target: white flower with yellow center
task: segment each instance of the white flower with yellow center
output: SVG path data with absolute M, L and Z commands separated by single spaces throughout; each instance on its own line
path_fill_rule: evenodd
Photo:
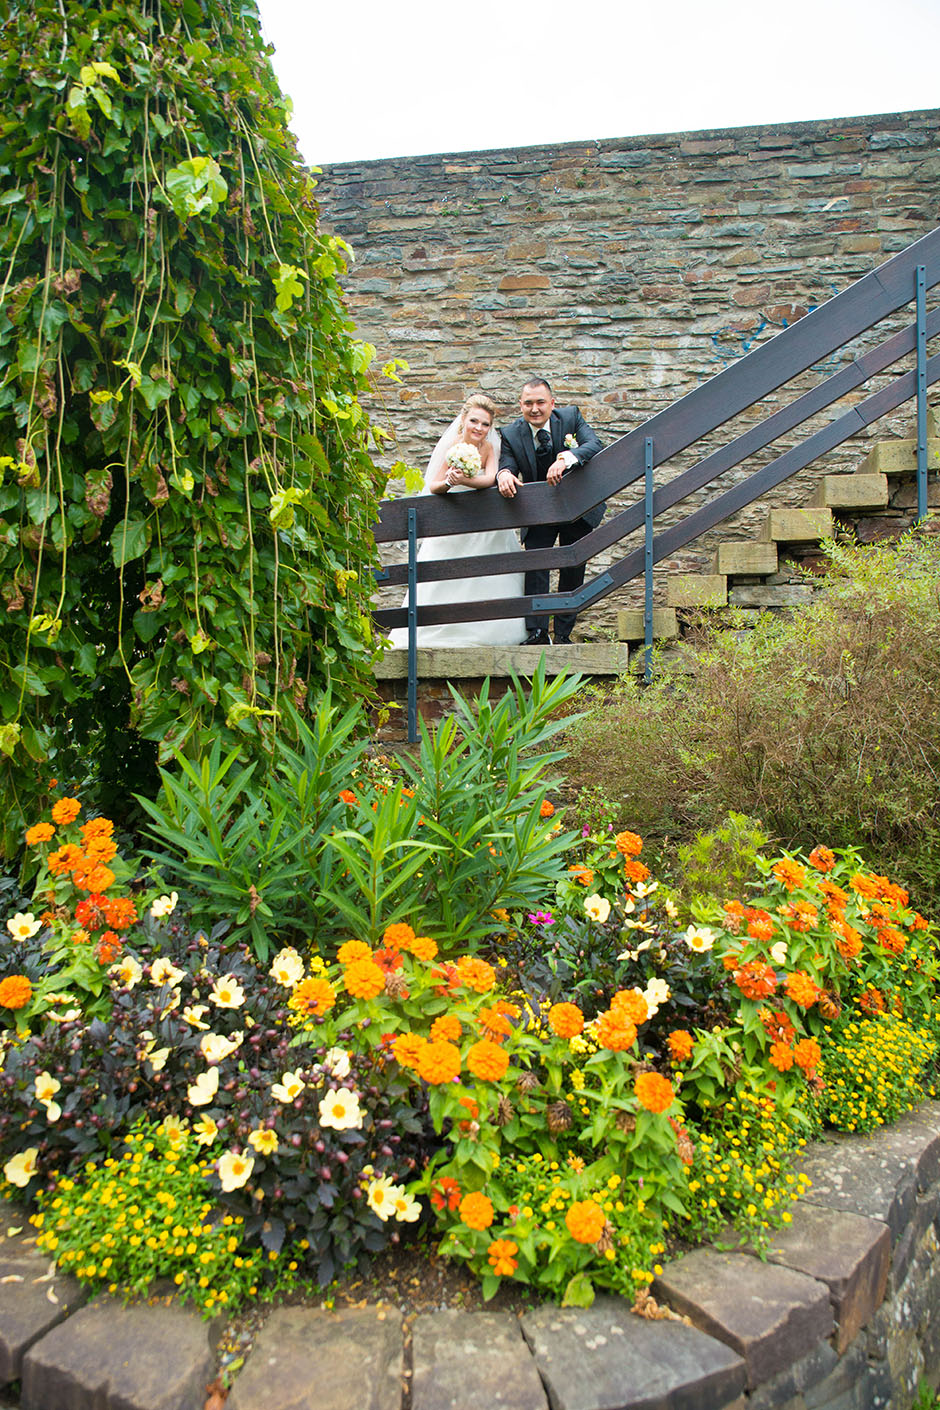
M 392 1203 L 395 1219 L 400 1222 L 416 1222 L 421 1216 L 421 1204 L 412 1196 L 403 1190 L 393 1198 Z
M 254 1164 L 254 1157 L 228 1151 L 218 1161 L 217 1170 L 223 1192 L 229 1193 L 241 1188 L 245 1185 L 250 1177 Z
M 243 1036 L 241 1032 L 237 1032 L 230 1038 L 209 1032 L 200 1039 L 200 1050 L 208 1063 L 217 1064 L 236 1051 L 240 1047 Z
M 788 950 L 786 942 L 782 941 L 778 941 L 770 948 L 770 956 L 774 963 L 778 965 L 782 965 L 786 962 Z
M 597 893 L 586 898 L 584 902 L 584 910 L 596 922 L 603 923 L 607 921 L 611 908 L 610 902 Z
M 53 1099 L 61 1087 L 61 1083 L 46 1071 L 38 1073 L 35 1079 L 35 1092 L 36 1100 L 45 1106 L 48 1122 L 56 1122 L 61 1116 L 61 1107 Z
M 395 1213 L 394 1203 L 396 1198 L 403 1196 L 405 1192 L 403 1187 L 393 1185 L 389 1177 L 383 1176 L 371 1180 L 366 1191 L 368 1205 L 379 1218 L 384 1222 Z
M 305 1088 L 306 1084 L 298 1072 L 284 1072 L 282 1082 L 272 1084 L 271 1089 L 272 1096 L 277 1100 L 285 1104 L 292 1103 Z
M 211 1003 L 221 1008 L 239 1008 L 245 1003 L 245 994 L 239 982 L 231 975 L 226 975 L 216 980 L 214 985 L 208 996 Z
M 134 987 L 140 982 L 143 972 L 141 965 L 132 955 L 126 955 L 123 959 L 109 967 L 108 973 L 117 980 L 120 984 L 129 989 Z
M 150 915 L 155 919 L 160 919 L 172 914 L 178 904 L 178 893 L 174 891 L 167 895 L 163 895 L 155 899 L 150 907 Z
M 670 986 L 663 978 L 653 977 L 648 982 L 646 989 L 642 992 L 642 996 L 647 1003 L 648 1015 L 651 1019 L 669 998 L 671 994 Z
M 359 1103 L 359 1094 L 346 1088 L 341 1088 L 335 1091 L 331 1091 L 319 1102 L 319 1120 L 321 1127 L 330 1127 L 340 1131 L 348 1129 L 360 1129 L 363 1122 L 363 1115 Z
M 26 913 L 17 913 L 6 923 L 8 931 L 15 940 L 26 940 L 31 938 L 41 930 L 41 922 L 36 919 L 30 911 Z
M 320 1065 L 323 1071 L 334 1078 L 341 1081 L 348 1076 L 351 1069 L 351 1057 L 348 1051 L 340 1047 L 332 1047 L 326 1051 Z
M 647 950 L 653 944 L 653 938 L 650 936 L 642 941 L 633 949 L 626 949 L 617 956 L 618 961 L 630 960 L 635 962 L 639 954 Z
M 676 919 L 678 915 L 678 908 L 676 904 L 671 898 L 666 898 L 664 905 L 667 916 L 672 920 Z
M 288 988 L 293 988 L 303 979 L 305 971 L 304 963 L 298 952 L 292 947 L 285 947 L 278 953 L 273 962 L 269 972 L 276 982 Z
M 653 894 L 659 887 L 660 883 L 656 880 L 649 883 L 638 882 L 633 885 L 633 893 L 636 898 L 642 900 L 647 898 Z
M 207 1146 L 213 1144 L 218 1136 L 218 1125 L 210 1115 L 202 1115 L 193 1125 L 193 1134 L 197 1144 Z
M 38 1148 L 31 1147 L 7 1161 L 3 1168 L 6 1179 L 12 1184 L 22 1188 L 26 1186 L 37 1171 Z
M 160 987 L 168 983 L 175 986 L 180 984 L 185 977 L 185 971 L 178 968 L 166 957 L 160 957 L 151 964 L 150 977 L 152 985 Z
M 268 1155 L 275 1153 L 279 1144 L 277 1134 L 271 1129 L 255 1129 L 248 1135 L 248 1142 L 259 1154 Z
M 208 1005 L 202 1004 L 192 1004 L 183 1009 L 182 1016 L 183 1020 L 191 1026 L 199 1030 L 208 1030 L 209 1024 L 203 1021 L 203 1017 L 208 1011 Z
M 715 932 L 706 927 L 690 925 L 687 929 L 683 938 L 689 949 L 696 953 L 705 953 L 713 947 L 716 937 Z
M 193 1106 L 200 1106 L 209 1104 L 217 1094 L 219 1083 L 218 1067 L 212 1067 L 197 1076 L 196 1082 L 190 1085 L 187 1090 L 187 1098 Z
M 157 1048 L 155 1038 L 152 1032 L 148 1030 L 143 1030 L 141 1036 L 145 1041 L 143 1052 L 144 1059 L 150 1062 L 153 1072 L 157 1073 L 163 1070 L 170 1052 L 169 1047 Z

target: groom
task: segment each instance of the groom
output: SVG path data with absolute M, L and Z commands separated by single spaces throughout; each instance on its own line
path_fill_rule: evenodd
M 496 484 L 503 497 L 514 497 L 520 484 L 537 480 L 558 486 L 564 474 L 586 464 L 602 448 L 599 439 L 575 406 L 557 408 L 549 382 L 537 377 L 525 382 L 520 397 L 521 418 L 501 429 L 502 443 Z M 521 531 L 526 550 L 554 547 L 556 540 L 564 547 L 574 543 L 599 524 L 607 506 L 601 502 L 572 523 L 535 524 Z M 558 591 L 563 593 L 574 592 L 584 584 L 585 564 L 560 569 Z M 550 591 L 550 570 L 540 569 L 525 573 L 525 595 L 544 595 Z M 527 645 L 551 645 L 545 617 L 527 616 Z M 554 618 L 554 643 L 569 643 L 577 615 L 557 613 Z

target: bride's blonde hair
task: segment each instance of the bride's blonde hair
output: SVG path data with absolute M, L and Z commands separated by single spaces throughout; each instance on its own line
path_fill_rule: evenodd
M 463 430 L 465 419 L 470 409 L 477 408 L 484 410 L 489 414 L 492 423 L 494 426 L 497 410 L 497 405 L 491 398 L 482 393 L 475 393 L 468 397 L 461 409 L 459 422 L 461 431 Z

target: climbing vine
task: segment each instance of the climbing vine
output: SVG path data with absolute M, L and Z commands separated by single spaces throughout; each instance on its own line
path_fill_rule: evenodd
M 350 252 L 340 239 L 318 232 L 313 181 L 299 160 L 260 32 L 255 0 L 119 0 L 101 9 L 77 0 L 14 2 L 0 38 L 3 111 L 0 121 L 0 780 L 4 799 L 0 850 L 12 851 L 52 774 L 70 782 L 93 766 L 115 794 L 173 746 L 195 752 L 206 735 L 228 730 L 250 753 L 267 746 L 287 696 L 297 705 L 328 683 L 342 696 L 361 688 L 372 654 L 367 599 L 375 507 L 384 480 L 367 453 L 376 436 L 358 401 L 373 350 L 355 340 L 338 284 Z

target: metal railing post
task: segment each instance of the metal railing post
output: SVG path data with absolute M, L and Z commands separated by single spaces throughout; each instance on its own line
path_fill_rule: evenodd
M 916 267 L 915 284 L 916 306 L 916 414 L 917 436 L 917 523 L 926 520 L 928 507 L 927 464 L 927 366 L 926 343 L 926 265 L 920 264 Z
M 408 510 L 408 697 L 407 701 L 408 723 L 408 743 L 416 743 L 418 738 L 417 719 L 417 574 L 416 564 L 417 544 L 417 511 L 411 506 Z
M 644 609 L 644 681 L 648 684 L 651 679 L 651 670 L 653 643 L 653 439 L 646 436 L 644 444 L 645 457 L 644 478 L 645 495 L 644 508 L 645 533 L 644 568 L 645 586 Z

